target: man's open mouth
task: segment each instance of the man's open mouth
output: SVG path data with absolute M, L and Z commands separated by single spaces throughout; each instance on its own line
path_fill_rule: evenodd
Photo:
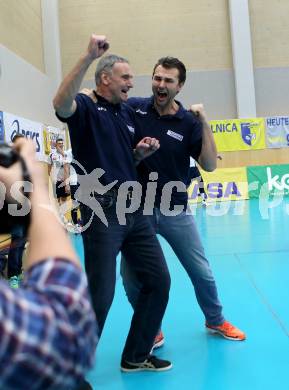
M 162 91 L 157 91 L 158 98 L 159 96 L 161 99 L 166 98 L 168 94 L 166 93 L 168 92 Z

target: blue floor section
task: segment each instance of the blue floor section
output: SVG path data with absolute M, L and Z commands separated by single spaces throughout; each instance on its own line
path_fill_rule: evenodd
M 164 373 L 146 373 L 122 374 L 119 369 L 120 357 L 129 326 L 132 311 L 126 299 L 118 271 L 115 299 L 107 320 L 104 332 L 97 350 L 95 367 L 87 376 L 94 389 L 123 390 L 173 390 L 177 389 L 200 390 L 254 390 L 289 389 L 288 375 L 289 363 L 289 218 L 284 201 L 274 208 L 267 210 L 256 200 L 220 206 L 228 209 L 226 213 L 211 206 L 206 209 L 201 207 L 196 208 L 196 218 L 206 252 L 214 274 L 226 318 L 247 333 L 247 340 L 243 342 L 235 342 L 207 334 L 204 328 L 204 319 L 196 301 L 192 285 L 168 244 L 164 240 L 160 239 L 172 277 L 170 300 L 164 320 L 165 345 L 157 352 L 158 356 L 171 360 L 174 366 L 172 370 Z M 83 250 L 80 236 L 74 236 L 73 242 L 82 260 Z

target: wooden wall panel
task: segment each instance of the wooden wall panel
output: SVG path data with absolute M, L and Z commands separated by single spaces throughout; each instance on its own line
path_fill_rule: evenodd
M 74 64 L 87 45 L 89 37 L 92 32 L 107 35 L 111 43 L 111 52 L 125 56 L 129 59 L 137 75 L 151 74 L 152 68 L 158 58 L 165 55 L 171 55 L 176 56 L 183 60 L 189 69 L 215 70 L 232 68 L 231 42 L 227 0 L 156 0 L 128 0 L 121 2 L 117 0 L 59 0 L 60 10 L 60 25 L 63 71 L 65 75 Z M 93 68 L 87 74 L 87 79 L 93 78 Z
M 44 73 L 44 63 L 43 52 L 42 33 L 41 0 L 0 0 L 0 43 L 37 68 Z
M 289 66 L 289 46 L 288 42 L 289 30 L 288 16 L 289 16 L 289 0 L 249 0 L 250 19 L 253 51 L 253 59 L 255 67 L 278 67 Z
M 250 151 L 226 152 L 222 152 L 218 153 L 222 156 L 223 160 L 219 161 L 218 159 L 218 167 L 222 168 L 237 167 L 260 165 L 286 164 L 289 164 L 289 148 L 284 148 L 282 149 L 269 149 Z
M 232 68 L 232 61 L 230 27 L 227 0 L 181 0 L 177 2 L 173 0 L 127 0 L 123 2 L 116 0 L 59 0 L 60 27 L 62 60 L 64 75 L 68 72 L 86 48 L 91 32 L 107 35 L 111 43 L 110 52 L 125 56 L 130 60 L 136 75 L 150 75 L 153 65 L 160 56 L 167 55 L 177 56 L 185 62 L 188 70 L 209 72 Z M 289 0 L 249 0 L 250 17 L 255 67 L 284 66 L 289 66 L 288 33 L 289 25 L 286 20 L 289 13 Z M 218 164 L 222 167 L 230 167 L 284 163 L 288 162 L 288 149 L 268 150 L 220 153 L 224 159 Z M 86 75 L 86 80 L 93 79 L 94 65 Z

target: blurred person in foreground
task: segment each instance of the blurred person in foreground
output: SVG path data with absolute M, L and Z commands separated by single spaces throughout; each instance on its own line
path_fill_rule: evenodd
M 85 372 L 92 367 L 97 340 L 97 329 L 95 317 L 88 296 L 86 276 L 81 271 L 79 262 L 50 202 L 45 177 L 41 167 L 36 161 L 32 142 L 19 138 L 14 146 L 26 164 L 32 184 L 32 190 L 30 194 L 31 210 L 28 238 L 30 242 L 27 258 L 25 279 L 22 286 L 15 290 L 10 289 L 5 281 L 0 282 L 0 388 L 7 390 L 43 390 L 47 389 L 64 390 L 74 390 L 82 382 Z M 22 180 L 23 174 L 19 160 L 8 168 L 0 167 L 0 179 L 2 193 L 4 188 L 7 202 L 11 201 L 10 191 L 13 184 Z M 6 224 L 2 219 L 1 224 Z
M 26 233 L 23 225 L 19 224 L 13 224 L 12 228 L 10 232 L 11 236 L 11 241 L 8 253 L 7 266 L 7 277 L 11 288 L 18 288 L 21 283 L 23 279 L 22 260 L 26 242 Z M 18 133 L 13 137 L 12 142 L 15 143 L 18 139 L 25 138 L 23 134 Z

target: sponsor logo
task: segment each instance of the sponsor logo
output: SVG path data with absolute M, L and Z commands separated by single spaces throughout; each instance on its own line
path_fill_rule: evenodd
M 241 123 L 241 134 L 243 141 L 249 146 L 253 146 L 257 139 L 257 135 L 254 131 L 255 128 L 259 129 L 258 128 L 259 125 L 256 123 Z
M 220 183 L 216 182 L 214 183 L 208 183 L 205 189 L 207 194 L 208 198 L 215 199 L 224 198 L 228 198 L 232 195 L 235 195 L 236 197 L 240 197 L 242 196 L 240 191 L 239 190 L 236 182 Z M 199 189 L 199 185 L 200 184 L 196 183 L 193 188 L 191 194 L 190 199 L 196 199 L 199 195 L 200 197 Z
M 134 127 L 133 127 L 129 125 L 127 125 L 129 131 L 134 134 L 135 132 L 135 131 Z
M 268 127 L 285 126 L 289 126 L 289 117 L 270 117 L 266 119 L 266 122 Z
M 211 129 L 213 133 L 218 133 L 227 132 L 231 133 L 232 132 L 238 132 L 238 129 L 236 123 L 218 123 L 214 126 L 215 125 L 211 125 Z
M 4 127 L 3 118 L 3 114 L 1 110 L 0 112 L 0 141 L 3 141 L 4 139 Z
M 143 115 L 147 115 L 147 112 L 143 111 L 139 109 L 138 108 L 135 112 L 140 114 Z
M 14 130 L 12 131 L 10 139 L 11 139 L 11 143 L 16 134 L 21 134 L 28 139 L 30 139 L 34 141 L 36 145 L 36 152 L 39 152 L 40 150 L 41 149 L 39 140 L 40 134 L 37 132 L 29 131 L 31 130 L 20 129 L 20 125 L 18 119 L 14 120 L 11 126 L 12 129 L 14 126 Z
M 183 140 L 183 136 L 170 130 L 168 130 L 167 133 L 167 135 L 171 136 L 171 137 L 180 141 L 181 141 Z
M 97 110 L 100 111 L 105 111 L 106 113 L 107 109 L 104 107 L 97 107 Z
M 267 177 L 268 187 L 269 191 L 276 189 L 281 191 L 285 189 L 289 190 L 289 174 L 286 174 L 282 176 L 280 176 L 277 174 L 274 176 L 272 176 L 272 171 L 270 167 L 267 167 Z

